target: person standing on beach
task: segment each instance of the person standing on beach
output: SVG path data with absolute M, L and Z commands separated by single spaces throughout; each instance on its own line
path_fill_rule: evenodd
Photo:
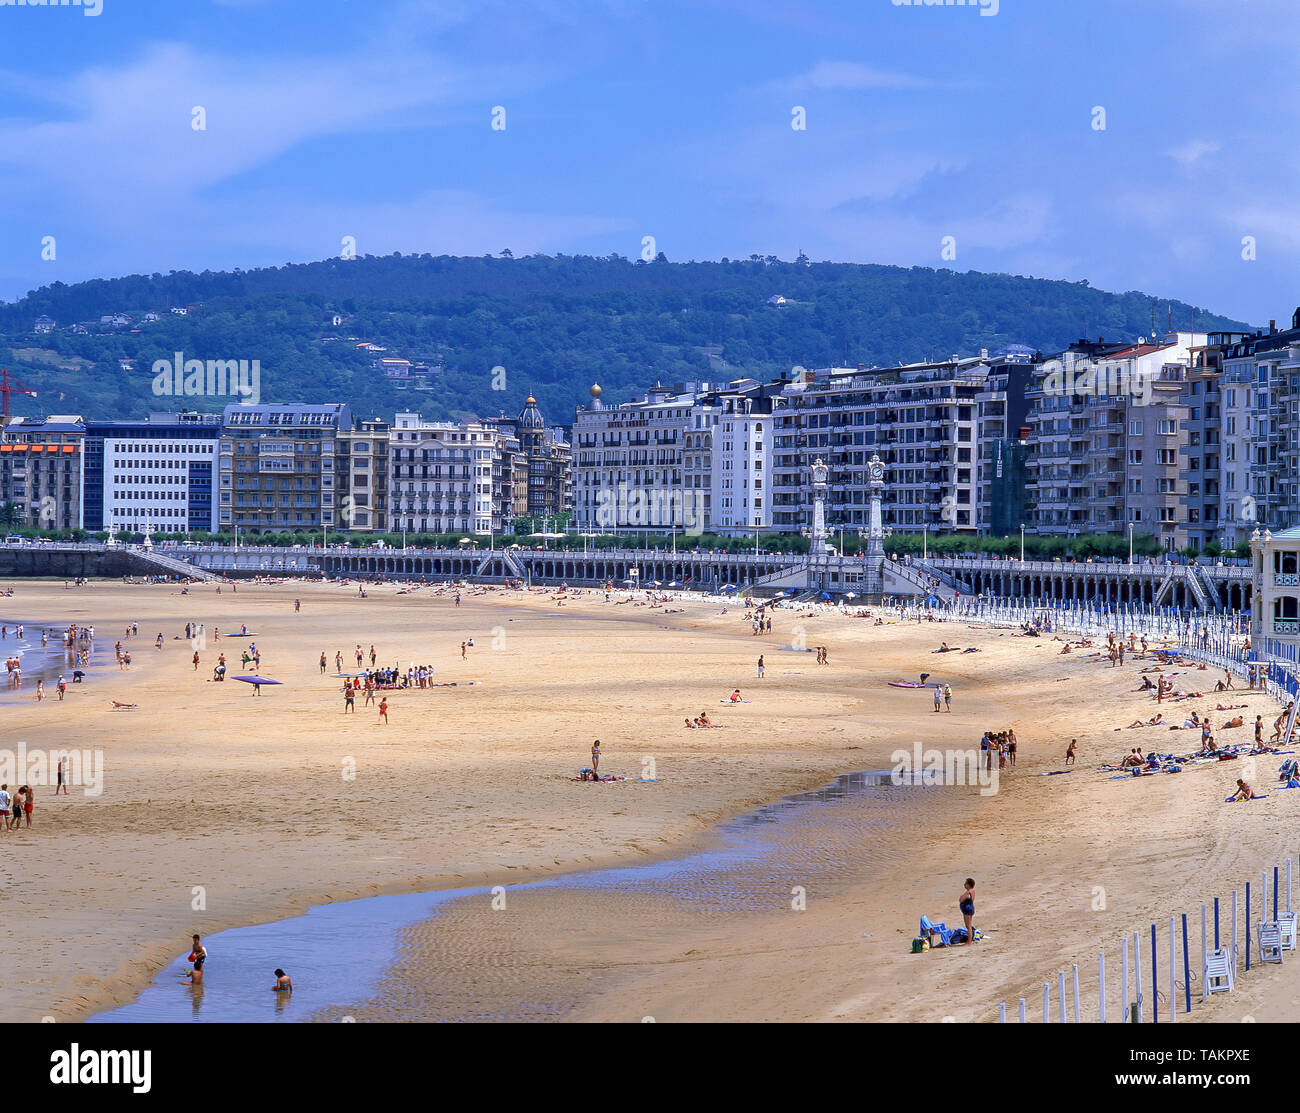
M 8 831 L 9 827 L 9 818 L 12 799 L 10 794 L 7 789 L 7 784 L 0 784 L 0 830 Z
M 355 713 L 354 698 L 354 693 L 351 685 L 345 684 L 343 689 L 345 698 L 345 703 L 344 714 L 350 712 Z
M 38 679 L 36 693 L 36 700 L 39 702 L 43 701 L 44 695 L 43 681 Z
M 466 643 L 462 641 L 460 649 L 461 648 L 462 659 L 466 659 L 467 657 L 466 651 L 467 647 Z
M 951 704 L 952 692 L 949 684 L 945 683 L 943 686 L 942 692 L 946 711 L 950 713 L 951 709 Z
M 58 700 L 63 701 L 66 690 L 66 682 L 63 674 L 60 674 L 58 678 L 57 684 Z
M 299 613 L 301 608 L 301 604 L 299 599 L 295 599 L 294 603 L 294 607 L 295 613 Z
M 940 685 L 936 684 L 933 690 L 933 699 L 934 705 L 933 709 L 935 713 L 940 712 L 941 708 L 942 693 Z
M 23 787 L 24 799 L 23 809 L 27 828 L 32 828 L 32 814 L 34 806 L 34 794 L 29 784 Z
M 758 678 L 763 678 L 765 674 L 764 659 L 762 655 L 760 655 L 757 662 L 757 674 Z
M 1013 767 L 1016 765 L 1016 759 L 1018 743 L 1014 729 L 1008 729 L 1007 753 L 1010 766 Z
M 60 757 L 58 762 L 57 769 L 56 796 L 60 794 L 68 795 L 65 779 L 64 758 Z
M 325 674 L 327 670 L 327 660 L 325 652 L 322 651 L 319 662 L 321 674 Z
M 197 671 L 199 666 L 200 660 L 200 654 L 196 651 L 194 651 L 192 659 L 194 671 Z
M 592 765 L 592 770 L 593 774 L 598 773 L 598 768 L 600 756 L 600 742 L 598 739 L 593 742 L 591 753 Z
M 202 971 L 207 955 L 199 934 L 193 934 L 192 939 L 192 949 L 189 957 L 193 965 L 188 984 L 195 985 L 201 984 L 203 975 Z
M 965 924 L 966 938 L 963 945 L 971 944 L 974 940 L 973 918 L 975 910 L 973 895 L 975 881 L 971 878 L 966 878 L 964 885 L 964 889 L 959 900 L 959 909 L 964 919 Z
M 1257 749 L 1262 747 L 1263 741 L 1262 735 L 1263 727 L 1262 715 L 1257 715 L 1254 726 L 1254 744 Z
M 378 710 L 380 721 L 386 724 L 388 723 L 388 705 L 386 697 L 382 697 L 378 706 Z
M 1077 739 L 1072 739 L 1067 750 L 1065 761 L 1065 765 L 1070 765 L 1076 762 Z

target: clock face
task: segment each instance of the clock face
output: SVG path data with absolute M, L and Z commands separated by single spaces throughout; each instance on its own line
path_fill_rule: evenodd
M 871 478 L 874 480 L 883 480 L 884 470 L 883 464 L 877 463 L 870 467 Z

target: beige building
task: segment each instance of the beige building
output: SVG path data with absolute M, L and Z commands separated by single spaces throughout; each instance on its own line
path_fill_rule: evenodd
M 79 528 L 82 520 L 82 483 L 85 425 L 80 415 L 52 415 L 43 419 L 16 417 L 0 432 L 0 501 L 12 508 L 14 525 L 50 531 Z

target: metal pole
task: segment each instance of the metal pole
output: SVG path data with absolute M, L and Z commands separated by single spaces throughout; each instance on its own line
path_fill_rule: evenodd
M 1081 1023 L 1080 1012 L 1079 987 L 1079 975 L 1078 964 L 1072 965 L 1073 997 L 1073 1002 L 1074 1022 L 1077 1024 Z
M 1250 913 L 1251 909 L 1250 890 L 1250 884 L 1248 881 L 1245 886 L 1245 968 L 1248 972 L 1250 968 Z
M 1232 895 L 1232 961 L 1235 970 L 1238 959 L 1238 933 L 1237 929 L 1238 893 L 1235 889 Z M 1217 929 L 1216 931 L 1216 942 L 1217 940 Z
M 1187 915 L 1182 913 L 1182 933 L 1185 992 L 1185 1011 L 1190 1013 L 1191 1004 L 1190 981 L 1190 967 L 1187 932 Z
M 1019 1023 L 1026 1023 L 1026 1001 L 1024 998 L 1020 998 L 1018 1002 L 1019 1016 Z
M 1174 1022 L 1176 1017 L 1175 934 L 1175 920 L 1172 916 L 1169 921 L 1169 984 L 1170 988 L 1169 995 L 1170 1022 Z
M 1050 1023 L 1050 983 L 1044 983 L 1043 988 L 1043 1023 Z
M 1142 977 L 1141 932 L 1134 932 L 1134 966 L 1136 997 L 1135 1005 L 1138 1024 L 1142 1022 L 1143 1008 Z
M 1006 1024 L 1006 1006 L 1005 1002 L 999 1003 L 999 1023 Z
M 1159 998 L 1158 951 L 1156 926 L 1153 922 L 1151 926 L 1151 967 L 1152 971 L 1151 986 L 1153 999 L 1152 1004 L 1152 1017 L 1153 1023 L 1159 1024 Z
M 1065 974 L 1063 971 L 1058 971 L 1058 987 L 1059 1003 L 1058 1007 L 1059 1015 L 1059 1022 L 1063 1024 L 1067 1022 L 1066 1010 Z
M 1130 1004 L 1129 995 L 1129 941 L 1126 935 L 1121 942 L 1121 1023 L 1123 1023 L 1125 1014 Z
M 1103 951 L 1099 955 L 1099 1023 L 1106 1023 L 1106 982 L 1105 955 Z

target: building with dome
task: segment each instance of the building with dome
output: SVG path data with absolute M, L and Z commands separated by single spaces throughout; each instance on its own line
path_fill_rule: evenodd
M 512 520 L 525 517 L 553 520 L 572 510 L 571 451 L 563 428 L 555 426 L 548 427 L 535 398 L 530 394 L 517 418 L 496 417 L 485 422 L 500 430 L 507 452 L 514 457 L 513 470 L 516 477 L 506 517 Z

